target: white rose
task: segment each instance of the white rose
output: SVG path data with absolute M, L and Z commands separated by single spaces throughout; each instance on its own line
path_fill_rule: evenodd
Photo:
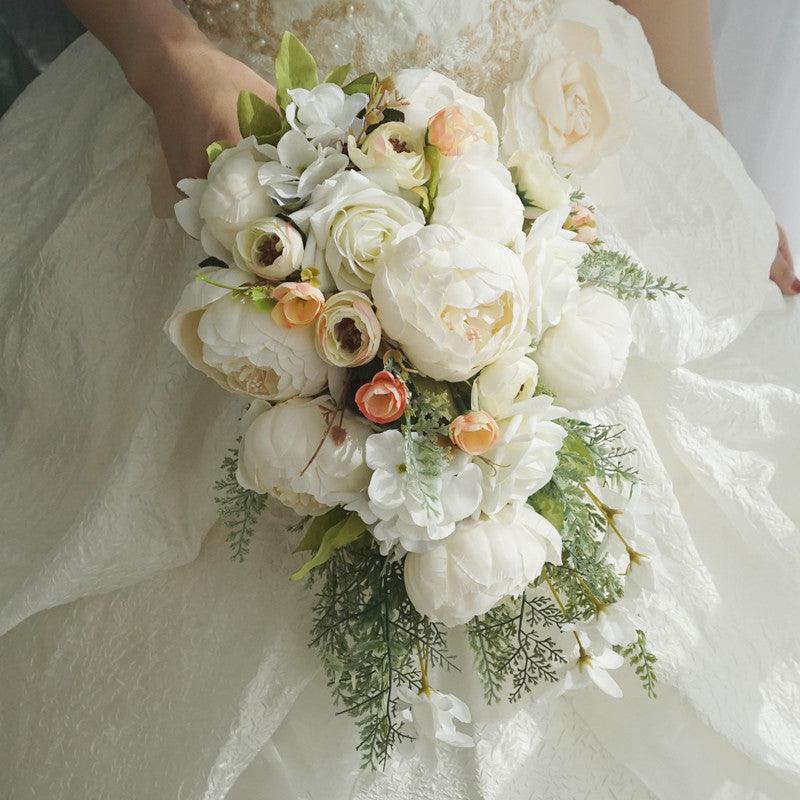
M 179 223 L 193 238 L 199 238 L 204 249 L 208 254 L 228 262 L 236 234 L 257 220 L 275 216 L 277 208 L 258 179 L 259 169 L 266 159 L 254 136 L 248 137 L 235 146 L 224 150 L 210 166 L 207 179 L 183 179 L 178 184 L 178 188 L 189 196 L 175 204 L 175 214 Z
M 266 145 L 262 146 L 263 152 L 270 160 L 259 168 L 258 178 L 274 201 L 284 209 L 293 210 L 305 202 L 317 186 L 345 169 L 349 162 L 349 158 L 336 147 L 313 146 L 300 131 L 289 130 L 281 138 L 276 146 Z
M 520 595 L 540 574 L 545 562 L 561 564 L 561 539 L 555 528 L 544 518 L 524 503 L 515 503 L 504 508 L 492 517 L 466 520 L 459 523 L 454 533 L 428 552 L 407 554 L 404 565 L 405 583 L 409 597 L 417 610 L 430 619 L 450 627 L 462 624 L 489 611 L 507 597 Z
M 575 303 L 565 311 L 560 323 L 545 333 L 534 355 L 539 366 L 541 379 L 548 388 L 555 392 L 558 402 L 572 410 L 600 405 L 621 382 L 625 372 L 632 336 L 630 316 L 624 304 L 615 298 L 595 288 L 587 288 L 579 291 Z
M 350 133 L 360 133 L 364 122 L 356 117 L 366 106 L 369 99 L 367 95 L 362 93 L 346 94 L 339 85 L 328 83 L 322 83 L 310 90 L 298 88 L 288 90 L 291 100 L 286 109 L 286 119 L 292 129 L 299 131 L 314 145 L 328 146 L 338 142 L 345 142 Z
M 493 516 L 510 501 L 524 501 L 550 481 L 558 461 L 557 456 L 567 432 L 553 420 L 565 415 L 565 409 L 553 405 L 550 396 L 541 395 L 521 404 L 523 410 L 499 423 L 500 434 L 494 447 L 485 453 L 479 465 L 483 473 L 483 491 L 482 512 Z
M 536 219 L 526 239 L 523 258 L 530 285 L 529 331 L 536 341 L 546 330 L 560 320 L 563 310 L 576 297 L 578 290 L 578 276 L 577 269 L 583 258 L 590 250 L 588 245 L 578 241 L 574 232 L 562 229 L 571 210 L 567 206 L 544 213 Z
M 627 119 L 630 102 L 630 91 L 625 73 L 602 58 L 602 46 L 597 28 L 570 20 L 562 20 L 552 27 L 550 42 L 541 42 L 539 50 L 546 57 L 532 58 L 525 75 L 507 88 L 504 115 L 503 145 L 511 150 L 542 149 L 551 154 L 557 162 L 586 173 L 592 170 L 601 158 L 617 150 L 628 136 Z
M 429 225 L 388 248 L 378 268 L 372 288 L 379 319 L 387 335 L 399 343 L 415 367 L 436 380 L 463 381 L 500 356 L 516 341 L 524 327 L 528 312 L 528 282 L 520 258 L 506 247 L 445 226 Z
M 368 490 L 370 511 L 378 521 L 372 533 L 386 555 L 396 547 L 408 552 L 420 552 L 434 546 L 436 542 L 450 535 L 455 529 L 455 523 L 473 514 L 481 502 L 481 472 L 466 454 L 457 451 L 450 454 L 450 461 L 436 480 L 428 497 L 420 493 L 418 484 L 410 477 L 406 469 L 405 436 L 397 429 L 371 435 L 367 441 L 366 462 L 373 471 Z
M 271 401 L 283 400 L 297 395 L 308 396 L 319 393 L 325 387 L 328 367 L 316 352 L 312 328 L 282 328 L 274 322 L 269 312 L 258 308 L 252 301 L 234 297 L 230 290 L 195 280 L 186 287 L 165 329 L 172 341 L 192 365 L 230 391 Z M 236 287 L 252 283 L 252 274 L 236 269 L 205 268 L 199 271 L 205 277 L 218 283 Z
M 486 137 L 490 146 L 489 155 L 496 155 L 498 138 L 496 126 L 490 116 L 485 113 L 485 103 L 484 99 L 468 93 L 459 87 L 454 81 L 439 73 L 429 69 L 406 69 L 395 72 L 394 79 L 397 90 L 409 103 L 402 108 L 405 124 L 419 133 L 424 133 L 431 118 L 444 108 L 456 104 L 460 105 L 479 113 L 483 121 L 481 127 L 487 132 Z
M 556 208 L 570 205 L 573 190 L 569 181 L 558 173 L 554 165 L 551 156 L 541 150 L 533 153 L 518 151 L 513 154 L 508 163 L 513 180 L 525 205 L 548 211 Z
M 316 321 L 315 330 L 315 339 L 317 350 L 320 356 L 335 367 L 356 367 L 369 363 L 377 354 L 381 339 L 381 329 L 369 298 L 361 292 L 351 291 L 344 291 L 335 294 L 329 298 Z
M 521 235 L 524 216 L 524 210 L 508 170 L 496 160 L 473 160 L 470 156 L 441 158 L 441 172 L 431 222 L 463 228 L 475 235 L 506 245 L 515 245 Z
M 315 191 L 308 206 L 292 215 L 294 221 L 313 238 L 318 260 L 321 256 L 338 289 L 370 290 L 376 266 L 385 247 L 395 239 L 402 228 L 410 223 L 424 225 L 424 217 L 421 211 L 403 199 L 389 194 L 363 175 L 353 171 L 347 171 L 326 182 Z
M 526 344 L 508 351 L 495 361 L 482 369 L 473 382 L 471 396 L 472 410 L 483 410 L 499 421 L 514 415 L 522 403 L 532 398 L 538 383 L 538 366 L 534 360 L 527 355 L 529 349 Z
M 244 436 L 240 448 L 237 478 L 242 487 L 261 493 L 268 493 L 301 514 L 320 515 L 333 506 L 356 502 L 364 493 L 369 482 L 370 473 L 364 461 L 365 444 L 371 430 L 365 423 L 347 410 L 339 420 L 335 405 L 329 396 L 310 399 L 293 399 L 270 408 L 253 421 Z M 332 415 L 336 415 L 336 424 L 331 428 L 329 424 Z
M 416 131 L 402 122 L 388 122 L 380 125 L 367 135 L 359 148 L 354 137 L 349 137 L 348 152 L 353 163 L 370 179 L 387 191 L 396 194 L 402 189 L 409 190 L 424 184 L 429 178 L 430 170 L 424 155 L 425 140 L 424 133 Z
M 299 269 L 303 257 L 304 247 L 302 236 L 292 224 L 279 217 L 273 217 L 258 221 L 236 234 L 233 247 L 233 259 L 236 266 L 270 281 L 282 280 Z

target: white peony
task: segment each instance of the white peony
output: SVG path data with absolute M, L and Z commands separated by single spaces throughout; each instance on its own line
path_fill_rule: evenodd
M 441 172 L 431 222 L 463 228 L 470 231 L 474 235 L 506 245 L 516 245 L 522 233 L 524 210 L 508 170 L 498 161 L 473 159 L 469 156 L 441 158 Z
M 410 190 L 424 184 L 430 176 L 430 170 L 424 154 L 425 140 L 424 133 L 415 131 L 404 123 L 395 121 L 381 124 L 367 135 L 359 147 L 352 135 L 348 143 L 348 152 L 353 162 L 363 174 L 387 191 L 396 194 L 403 190 Z
M 630 316 L 624 304 L 615 298 L 595 288 L 586 288 L 578 292 L 576 300 L 564 313 L 560 322 L 545 333 L 534 355 L 540 369 L 540 377 L 544 384 L 556 394 L 557 401 L 573 411 L 600 405 L 621 382 L 625 372 L 632 336 Z
M 405 437 L 397 429 L 371 435 L 367 441 L 366 460 L 373 472 L 368 491 L 370 513 L 378 520 L 373 533 L 385 555 L 397 547 L 406 552 L 419 552 L 428 549 L 454 531 L 456 522 L 469 516 L 477 510 L 481 500 L 481 472 L 466 454 L 456 451 L 449 455 L 450 461 L 437 479 L 426 484 L 427 492 L 422 492 L 419 481 L 407 470 Z
M 276 146 L 266 145 L 262 146 L 262 150 L 271 160 L 261 166 L 258 173 L 258 178 L 274 201 L 284 209 L 293 210 L 305 202 L 317 186 L 344 170 L 349 162 L 348 157 L 336 147 L 313 146 L 300 131 L 290 130 L 283 135 Z
M 552 525 L 525 503 L 515 503 L 504 508 L 491 517 L 461 521 L 452 535 L 427 552 L 407 554 L 404 565 L 405 583 L 409 598 L 419 612 L 432 620 L 451 627 L 462 624 L 490 610 L 507 597 L 520 595 L 540 574 L 545 562 L 561 564 L 561 537 Z
M 289 222 L 279 216 L 256 221 L 236 234 L 232 251 L 234 263 L 241 269 L 251 272 L 267 280 L 274 281 L 282 280 L 300 268 L 304 252 L 304 245 L 301 233 Z
M 575 233 L 562 228 L 570 212 L 569 205 L 542 214 L 534 223 L 526 239 L 523 259 L 530 285 L 529 331 L 536 341 L 548 328 L 558 323 L 565 308 L 578 293 L 578 278 L 577 269 L 583 258 L 591 250 L 587 244 L 577 241 Z
M 210 166 L 207 179 L 183 179 L 178 184 L 178 188 L 188 196 L 175 205 L 175 214 L 179 223 L 189 235 L 199 239 L 206 253 L 227 262 L 231 260 L 230 253 L 237 233 L 255 221 L 274 216 L 277 208 L 258 179 L 258 172 L 266 157 L 252 135 L 221 153 Z
M 523 403 L 533 397 L 538 383 L 538 366 L 534 360 L 527 355 L 529 349 L 526 343 L 508 351 L 495 361 L 482 369 L 473 382 L 471 396 L 471 403 L 473 410 L 483 410 L 499 421 L 512 416 L 520 410 Z
M 327 269 L 339 290 L 370 290 L 376 266 L 386 247 L 394 241 L 403 227 L 411 223 L 421 226 L 425 221 L 421 211 L 400 197 L 387 193 L 363 175 L 353 171 L 347 171 L 326 182 L 315 191 L 308 206 L 292 215 L 292 219 L 313 238 L 318 260 L 325 260 L 319 267 Z
M 400 94 L 409 102 L 403 107 L 404 123 L 419 133 L 424 133 L 431 118 L 445 107 L 458 104 L 477 112 L 482 116 L 483 122 L 482 128 L 487 131 L 487 137 L 490 150 L 480 152 L 494 157 L 497 152 L 497 128 L 491 117 L 485 113 L 485 100 L 462 90 L 452 79 L 430 69 L 403 69 L 394 74 L 395 86 Z
M 445 226 L 430 225 L 390 246 L 379 263 L 372 289 L 379 319 L 386 334 L 399 343 L 415 367 L 436 380 L 463 381 L 500 356 L 516 341 L 524 327 L 528 312 L 528 282 L 520 258 L 506 247 Z
M 508 165 L 515 184 L 526 205 L 547 211 L 560 207 L 571 205 L 572 187 L 569 181 L 558 172 L 550 155 L 542 151 L 528 152 L 518 151 L 509 158 Z
M 291 100 L 286 109 L 286 119 L 292 129 L 299 131 L 314 145 L 328 146 L 345 142 L 350 133 L 360 133 L 364 123 L 356 116 L 367 107 L 368 95 L 362 93 L 346 94 L 340 86 L 332 83 L 322 83 L 311 89 L 297 88 L 288 90 Z
M 553 156 L 557 163 L 588 173 L 606 156 L 620 148 L 628 136 L 627 116 L 630 103 L 630 88 L 624 72 L 604 59 L 598 29 L 572 20 L 562 20 L 551 28 L 549 41 L 543 38 L 537 54 L 531 60 L 523 77 L 510 85 L 506 91 L 503 137 L 504 144 L 510 151 L 541 149 Z
M 234 297 L 230 290 L 196 280 L 186 287 L 165 329 L 172 341 L 192 365 L 230 391 L 271 401 L 283 400 L 297 395 L 310 396 L 320 392 L 326 384 L 328 367 L 316 352 L 312 328 L 282 328 L 274 322 L 269 312 L 258 308 L 252 301 Z M 229 286 L 243 286 L 252 282 L 252 274 L 236 269 L 203 268 L 200 273 L 208 279 Z
M 479 465 L 483 473 L 483 491 L 482 512 L 491 515 L 495 514 L 508 503 L 514 501 L 524 501 L 550 481 L 557 464 L 557 456 L 566 435 L 565 429 L 553 421 L 566 413 L 564 409 L 554 406 L 550 397 L 542 395 L 525 402 L 520 412 L 500 422 L 500 435 L 495 446 L 485 454 Z
M 363 495 L 371 476 L 364 460 L 365 443 L 372 430 L 360 419 L 346 410 L 340 420 L 334 403 L 328 395 L 310 399 L 293 399 L 270 408 L 258 416 L 250 425 L 241 442 L 237 479 L 243 487 L 261 493 L 268 493 L 300 514 L 320 515 L 331 507 L 357 502 Z M 330 427 L 331 415 L 336 415 L 334 427 Z

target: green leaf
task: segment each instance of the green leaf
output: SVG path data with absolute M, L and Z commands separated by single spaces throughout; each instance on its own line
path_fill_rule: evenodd
M 315 568 L 320 566 L 328 561 L 336 550 L 340 549 L 355 541 L 367 530 L 367 526 L 356 513 L 351 512 L 346 518 L 336 523 L 324 533 L 315 555 L 290 576 L 292 581 L 299 581 Z
M 242 90 L 239 95 L 237 105 L 238 119 L 240 131 L 243 138 L 253 135 L 257 137 L 265 137 L 280 131 L 284 124 L 283 116 L 271 105 L 258 96 L 251 92 Z
M 302 539 L 293 552 L 313 551 L 317 550 L 321 545 L 324 534 L 332 527 L 345 518 L 346 512 L 340 507 L 336 507 L 325 513 L 324 515 L 312 518 L 311 522 Z
M 233 144 L 224 140 L 217 140 L 209 144 L 206 149 L 209 165 L 213 163 L 220 154 L 225 150 L 233 147 Z
M 578 482 L 584 481 L 595 475 L 595 467 L 592 455 L 585 442 L 577 432 L 571 431 L 564 440 L 563 446 L 559 453 L 559 464 L 558 469 L 560 474 L 569 479 Z
M 359 76 L 343 87 L 344 92 L 349 95 L 359 93 L 370 94 L 374 84 L 378 79 L 376 73 L 370 72 Z
M 345 64 L 329 72 L 324 79 L 323 83 L 334 83 L 338 85 L 343 86 L 348 76 L 352 66 L 351 64 Z
M 529 498 L 529 503 L 540 515 L 544 517 L 560 532 L 563 527 L 565 519 L 565 503 L 560 491 L 554 482 L 551 481 Z
M 290 101 L 288 90 L 297 88 L 312 89 L 319 84 L 319 80 L 316 62 L 311 54 L 297 38 L 289 32 L 284 32 L 275 62 L 275 72 L 277 87 L 277 98 L 281 108 L 286 108 Z
M 425 186 L 427 191 L 426 214 L 426 221 L 430 221 L 434 208 L 437 195 L 440 178 L 441 160 L 441 152 L 434 145 L 426 145 L 424 149 L 424 154 L 430 168 L 430 176 Z

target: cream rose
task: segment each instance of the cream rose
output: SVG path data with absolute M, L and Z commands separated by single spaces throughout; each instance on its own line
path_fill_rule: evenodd
M 542 51 L 549 52 L 549 60 L 533 59 L 523 79 L 511 84 L 507 91 L 504 118 L 504 146 L 514 149 L 542 149 L 551 154 L 558 163 L 586 173 L 591 171 L 603 157 L 617 150 L 627 138 L 627 122 L 630 94 L 627 78 L 621 70 L 603 59 L 599 32 L 593 27 L 571 20 L 562 20 L 552 27 L 550 43 L 543 44 Z
M 381 338 L 381 328 L 369 298 L 362 293 L 354 291 L 344 291 L 333 295 L 327 302 L 316 323 L 316 345 L 319 355 L 329 363 L 337 367 L 354 367 L 366 364 L 376 356 Z
M 171 340 L 192 365 L 228 390 L 274 402 L 296 396 L 310 396 L 318 393 L 326 386 L 328 368 L 315 350 L 313 330 L 309 327 L 286 329 L 276 324 L 269 312 L 259 308 L 251 301 L 234 297 L 230 290 L 196 280 L 186 287 L 165 329 Z M 205 268 L 199 272 L 208 279 L 229 286 L 243 286 L 252 282 L 252 274 L 240 270 Z
M 364 176 L 354 171 L 347 171 L 326 182 L 315 191 L 309 206 L 294 214 L 293 218 L 303 230 L 308 230 L 319 259 L 321 256 L 339 290 L 369 290 L 377 264 L 386 246 L 393 242 L 402 228 L 411 223 L 424 225 L 424 217 L 421 211 L 400 197 L 391 195 Z
M 532 153 L 517 151 L 509 160 L 509 168 L 516 187 L 525 205 L 547 211 L 552 209 L 569 205 L 572 192 L 572 187 L 569 181 L 558 173 L 554 165 L 551 156 L 541 151 Z
M 234 262 L 240 269 L 249 271 L 267 280 L 275 281 L 284 279 L 299 268 L 303 258 L 304 246 L 301 234 L 292 224 L 278 217 L 272 217 L 255 222 L 236 234 L 232 250 Z
M 373 297 L 381 324 L 388 336 L 398 342 L 415 367 L 436 380 L 464 381 L 496 359 L 516 341 L 524 326 L 528 311 L 528 281 L 519 257 L 506 247 L 446 226 L 429 225 L 388 248 L 379 266 L 373 285 Z
M 511 416 L 519 410 L 520 405 L 534 396 L 538 381 L 538 366 L 534 360 L 527 356 L 528 346 L 520 346 L 508 351 L 495 361 L 482 369 L 472 384 L 471 402 L 474 410 L 484 410 L 499 421 Z

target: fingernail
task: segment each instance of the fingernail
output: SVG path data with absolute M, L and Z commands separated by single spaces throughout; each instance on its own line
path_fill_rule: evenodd
M 800 294 L 800 280 L 799 278 L 795 278 L 793 282 L 791 288 L 794 294 Z

